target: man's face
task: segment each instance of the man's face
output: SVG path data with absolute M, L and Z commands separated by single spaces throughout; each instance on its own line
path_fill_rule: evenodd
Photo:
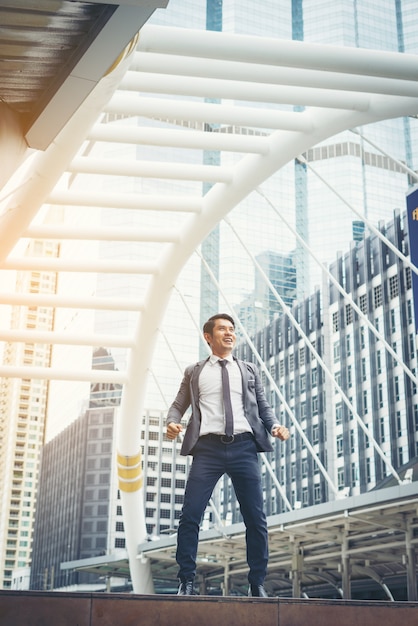
M 226 319 L 219 318 L 215 320 L 212 334 L 206 333 L 204 335 L 212 350 L 213 354 L 220 357 L 225 357 L 231 353 L 236 343 L 236 336 L 234 327 L 232 323 Z

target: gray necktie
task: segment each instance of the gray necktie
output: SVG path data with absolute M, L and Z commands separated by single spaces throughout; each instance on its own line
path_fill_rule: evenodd
M 231 400 L 229 378 L 228 372 L 226 368 L 227 360 L 219 360 L 222 370 L 222 377 L 223 397 L 225 413 L 225 435 L 229 437 L 233 435 L 234 430 L 233 423 L 233 414 Z

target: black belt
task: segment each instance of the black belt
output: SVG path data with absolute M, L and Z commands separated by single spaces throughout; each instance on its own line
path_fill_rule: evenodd
M 229 436 L 225 435 L 220 435 L 211 433 L 200 437 L 202 439 L 206 439 L 222 443 L 227 445 L 245 440 L 254 439 L 254 434 L 249 432 L 241 433 Z

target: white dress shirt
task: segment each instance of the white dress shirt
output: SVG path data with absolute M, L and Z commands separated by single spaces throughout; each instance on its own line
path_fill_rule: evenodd
M 212 355 L 202 370 L 199 377 L 199 405 L 202 419 L 201 421 L 200 436 L 212 433 L 221 435 L 225 434 L 225 414 L 223 402 L 221 367 L 218 363 L 219 357 Z M 239 367 L 230 355 L 226 359 L 228 362 L 226 367 L 228 372 L 230 384 L 231 399 L 234 421 L 234 434 L 245 432 L 253 432 L 244 414 L 243 401 L 242 376 Z

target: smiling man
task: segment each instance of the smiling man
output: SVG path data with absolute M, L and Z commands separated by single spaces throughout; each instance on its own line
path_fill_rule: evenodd
M 176 559 L 179 566 L 180 587 L 177 595 L 194 595 L 194 583 L 200 523 L 216 483 L 225 473 L 231 478 L 246 528 L 249 596 L 268 597 L 263 585 L 268 563 L 268 538 L 266 518 L 263 508 L 263 498 L 261 476 L 257 453 L 273 450 L 269 435 L 282 440 L 289 439 L 289 430 L 277 422 L 273 411 L 266 399 L 258 370 L 254 364 L 236 359 L 231 355 L 236 342 L 234 319 L 227 314 L 220 313 L 211 317 L 203 327 L 204 336 L 212 351 L 210 357 L 186 368 L 177 396 L 168 411 L 166 432 L 169 439 L 173 440 L 183 431 L 181 420 L 190 405 L 192 412 L 183 440 L 181 454 L 194 456 L 187 483 L 178 530 Z

